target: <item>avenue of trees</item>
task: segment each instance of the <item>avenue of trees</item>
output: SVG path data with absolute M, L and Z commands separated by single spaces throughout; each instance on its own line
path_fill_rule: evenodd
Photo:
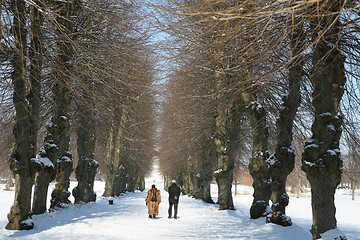
M 95 176 L 104 177 L 106 181 L 103 197 L 118 196 L 126 191 L 145 190 L 145 176 L 150 174 L 155 157 L 159 158 L 159 167 L 167 186 L 173 178 L 182 186 L 183 193 L 213 204 L 209 185 L 215 179 L 218 187 L 219 210 L 233 210 L 232 185 L 240 168 L 248 170 L 253 179 L 254 197 L 250 210 L 251 219 L 265 217 L 267 222 L 287 226 L 292 224 L 291 218 L 285 214 L 290 199 L 286 191 L 287 180 L 304 175 L 311 187 L 313 218 L 311 230 L 314 239 L 320 238 L 320 234 L 336 227 L 334 195 L 344 173 L 349 179 L 354 190 L 359 178 L 359 148 L 360 84 L 359 71 L 360 43 L 359 39 L 360 1 L 334 0 L 283 1 L 261 0 L 165 0 L 151 1 L 117 0 L 1 0 L 0 49 L 0 146 L 1 174 L 8 176 L 9 186 L 15 177 L 15 199 L 8 215 L 7 230 L 33 229 L 32 215 L 59 208 L 70 204 L 69 197 L 72 193 L 76 203 L 96 201 L 96 195 L 93 188 Z M 69 193 L 70 181 L 74 176 L 79 184 Z M 54 181 L 56 187 L 47 200 L 48 185 Z
M 1 1 L 1 103 L 0 108 L 2 160 L 3 169 L 11 168 L 7 174 L 15 177 L 15 198 L 9 214 L 6 229 L 13 230 L 32 229 L 31 215 L 44 213 L 50 204 L 50 210 L 63 207 L 69 204 L 69 190 L 71 173 L 77 180 L 78 184 L 72 192 L 76 202 L 88 202 L 97 200 L 93 185 L 96 174 L 106 176 L 105 196 L 116 196 L 125 191 L 144 190 L 144 178 L 151 170 L 151 159 L 153 155 L 153 126 L 152 115 L 154 99 L 151 93 L 154 73 L 151 49 L 148 44 L 150 35 L 141 24 L 142 13 L 140 5 L 135 2 L 122 1 L 40 0 L 29 1 L 19 0 Z M 51 199 L 47 199 L 48 186 L 51 181 L 56 183 L 51 195 Z M 35 185 L 32 199 L 32 185 Z
M 290 199 L 285 190 L 287 177 L 293 171 L 296 157 L 301 160 L 301 166 L 311 186 L 313 218 L 312 233 L 314 239 L 320 238 L 320 234 L 336 227 L 334 195 L 344 169 L 349 169 L 355 186 L 357 167 L 356 154 L 359 148 L 359 53 L 359 2 L 335 0 L 311 1 L 228 1 L 168 0 L 165 7 L 158 6 L 163 14 L 161 26 L 169 36 L 170 73 L 164 86 L 166 98 L 163 104 L 163 129 L 161 138 L 160 167 L 167 180 L 176 179 L 183 184 L 183 192 L 210 203 L 210 184 L 214 176 L 218 186 L 218 202 L 220 210 L 234 208 L 231 192 L 234 172 L 239 171 L 238 165 L 248 165 L 248 169 L 253 178 L 254 198 L 250 211 L 251 218 L 266 217 L 267 222 L 288 226 L 292 224 L 291 218 L 284 213 Z M 353 156 L 350 161 L 344 163 L 342 159 L 348 154 Z M 340 144 L 344 150 L 340 158 Z

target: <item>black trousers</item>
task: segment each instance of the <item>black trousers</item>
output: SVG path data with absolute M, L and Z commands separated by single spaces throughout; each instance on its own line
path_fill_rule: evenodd
M 172 208 L 174 205 L 174 218 L 177 218 L 178 204 L 179 203 L 171 203 L 169 202 L 168 216 L 171 217 L 172 215 Z

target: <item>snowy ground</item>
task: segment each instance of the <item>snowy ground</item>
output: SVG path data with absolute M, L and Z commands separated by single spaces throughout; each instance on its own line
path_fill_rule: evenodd
M 137 239 L 154 239 L 158 240 L 181 239 L 214 239 L 293 240 L 301 240 L 312 239 L 309 230 L 311 223 L 311 209 L 309 197 L 295 198 L 291 197 L 287 213 L 293 220 L 293 227 L 283 227 L 271 224 L 265 224 L 265 219 L 249 220 L 249 210 L 252 200 L 252 188 L 242 186 L 239 191 L 242 195 L 234 196 L 235 211 L 217 211 L 218 205 L 207 204 L 186 196 L 181 196 L 179 207 L 179 216 L 178 220 L 166 218 L 168 205 L 167 200 L 168 194 L 162 190 L 162 201 L 160 208 L 159 216 L 156 220 L 147 218 L 147 209 L 145 202 L 146 192 L 127 193 L 120 197 L 114 199 L 114 205 L 108 205 L 108 198 L 101 197 L 105 182 L 96 182 L 95 187 L 98 197 L 96 203 L 72 205 L 67 209 L 55 212 L 34 216 L 35 229 L 27 231 L 9 231 L 4 229 L 7 222 L 6 216 L 14 199 L 14 192 L 0 190 L 0 202 L 1 206 L 0 215 L 0 239 L 74 239 L 78 240 L 87 239 L 122 239 L 126 240 Z M 360 239 L 360 191 L 355 201 L 351 200 L 350 190 L 339 190 L 336 194 L 338 228 L 347 235 L 349 240 Z M 155 181 L 157 187 L 163 189 L 159 179 Z M 76 186 L 76 182 L 72 182 L 71 187 Z M 147 188 L 153 183 L 149 181 Z M 216 193 L 213 198 L 216 202 Z M 216 191 L 215 185 L 212 191 Z

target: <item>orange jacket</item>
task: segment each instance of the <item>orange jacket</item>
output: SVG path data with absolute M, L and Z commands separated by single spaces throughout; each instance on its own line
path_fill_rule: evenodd
M 160 190 L 156 189 L 157 188 L 153 188 L 149 190 L 148 191 L 147 198 L 145 200 L 148 204 L 148 214 L 151 215 L 158 215 L 159 205 L 161 201 L 161 199 Z M 151 201 L 153 194 L 154 192 L 156 195 L 157 201 Z

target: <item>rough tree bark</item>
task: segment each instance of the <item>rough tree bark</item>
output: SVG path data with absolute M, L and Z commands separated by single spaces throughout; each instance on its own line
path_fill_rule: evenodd
M 295 153 L 294 147 L 292 146 L 293 134 L 292 130 L 296 112 L 300 104 L 300 87 L 303 71 L 304 60 L 302 56 L 304 41 L 304 34 L 302 28 L 301 22 L 299 18 L 295 18 L 295 22 L 292 22 L 290 40 L 290 46 L 292 53 L 292 59 L 290 63 L 288 77 L 288 93 L 283 97 L 283 101 L 277 121 L 277 144 L 275 152 L 268 160 L 268 163 L 270 167 L 271 185 L 271 200 L 273 204 L 271 205 L 272 214 L 267 218 L 267 222 L 269 222 L 284 226 L 290 226 L 292 222 L 290 217 L 286 216 L 285 211 L 286 206 L 288 205 L 289 199 L 285 189 L 287 176 L 290 174 L 294 167 Z
M 190 185 L 191 187 L 189 192 L 188 195 L 192 196 L 197 199 L 200 199 L 200 184 L 201 186 L 200 172 L 199 165 L 201 160 L 198 156 L 196 157 L 189 156 L 188 159 L 188 172 L 189 180 L 191 183 Z
M 341 24 L 339 19 L 342 5 L 342 1 L 331 0 L 329 1 L 323 1 L 313 6 L 315 16 L 310 23 L 312 29 L 314 46 L 313 51 L 313 68 L 310 76 L 314 87 L 312 103 L 315 111 L 315 118 L 312 127 L 312 137 L 306 140 L 302 161 L 302 168 L 306 173 L 307 178 L 311 184 L 312 202 L 313 222 L 311 230 L 314 239 L 321 238 L 320 234 L 336 227 L 334 196 L 337 185 L 340 183 L 342 170 L 342 161 L 340 157 L 339 142 L 342 130 L 341 129 L 342 119 L 339 112 L 339 106 L 344 90 L 346 79 L 344 71 L 344 66 L 345 58 L 340 50 Z
M 190 169 L 188 169 L 182 173 L 181 178 L 182 185 L 182 189 L 181 189 L 183 194 L 186 195 L 191 194 L 192 190 L 192 184 L 190 175 L 191 173 Z M 167 186 L 168 188 L 171 184 L 172 179 L 169 178 L 168 181 L 168 186 Z
M 201 178 L 202 180 L 200 196 L 203 201 L 207 203 L 214 203 L 214 202 L 211 197 L 211 182 L 213 178 L 213 174 L 216 163 L 216 155 L 214 147 L 209 142 L 209 148 L 205 153 L 205 160 L 202 164 L 202 176 Z
M 29 80 L 30 85 L 28 97 L 29 103 L 30 103 L 29 110 L 30 117 L 29 117 L 31 129 L 31 143 L 36 151 L 37 147 L 38 124 L 40 115 L 41 95 L 41 84 L 42 72 L 43 50 L 43 34 L 41 29 L 43 24 L 43 17 L 40 8 L 44 7 L 42 0 L 34 0 L 32 5 L 29 6 L 30 10 L 31 32 L 31 42 L 29 50 L 30 67 L 30 71 Z
M 229 144 L 230 140 L 229 131 L 229 107 L 219 104 L 217 108 L 215 120 L 216 124 L 214 138 L 214 143 L 216 151 L 217 161 L 217 169 L 214 174 L 218 187 L 218 198 L 219 210 L 229 209 L 233 210 L 234 208 L 231 190 L 233 177 L 233 173 L 234 163 L 233 158 L 230 157 Z
M 209 148 L 202 153 L 203 157 L 202 158 L 197 160 L 198 161 L 197 166 L 196 172 L 192 186 L 193 186 L 194 197 L 202 200 L 205 202 L 210 203 L 214 203 L 214 202 L 211 197 L 211 194 L 210 187 L 213 176 L 214 169 L 216 168 L 216 155 L 214 147 L 209 141 L 208 144 L 205 144 L 205 148 Z
M 58 170 L 57 167 L 62 162 L 58 161 L 60 153 L 65 154 L 69 158 L 61 156 L 60 160 L 65 160 L 65 164 L 70 167 L 72 172 L 72 156 L 70 152 L 66 151 L 68 148 L 68 144 L 64 146 L 64 142 L 69 141 L 67 130 L 68 126 L 68 119 L 67 114 L 62 111 L 66 111 L 67 103 L 61 103 L 63 96 L 63 92 L 62 88 L 59 84 L 55 84 L 53 91 L 54 93 L 54 105 L 55 103 L 54 115 L 51 120 L 47 125 L 47 134 L 44 140 L 44 144 L 41 148 L 37 158 L 42 164 L 42 169 L 37 174 L 35 184 L 33 207 L 34 214 L 43 214 L 46 210 L 47 194 L 49 183 L 55 179 Z M 56 205 L 51 205 L 52 209 Z
M 45 142 L 44 146 L 41 148 L 40 152 L 36 157 L 42 167 L 40 171 L 38 172 L 35 180 L 35 184 L 33 201 L 32 210 L 34 214 L 43 214 L 46 210 L 46 206 L 48 185 L 54 178 L 54 166 L 50 159 L 46 158 L 46 151 L 54 151 L 55 146 L 51 143 Z M 40 91 L 40 84 L 42 65 L 42 39 L 41 26 L 43 21 L 43 17 L 40 9 L 37 8 L 43 7 L 42 1 L 35 1 L 36 6 L 30 6 L 31 30 L 32 37 L 32 41 L 30 49 L 30 59 L 31 63 L 30 68 L 30 82 L 34 82 L 33 84 L 37 84 Z M 40 109 L 40 104 L 36 104 L 38 105 L 32 109 L 39 111 Z M 33 144 L 36 147 L 36 140 L 38 139 L 32 138 Z M 41 95 L 39 93 L 33 95 Z M 36 121 L 35 119 L 30 121 Z
M 115 174 L 114 189 L 114 195 L 116 196 L 120 196 L 121 194 L 126 192 L 126 184 L 127 180 L 126 173 L 127 172 L 125 168 L 121 163 L 120 160 L 118 160 L 119 166 L 117 169 L 117 173 Z
M 85 74 L 80 78 L 88 88 L 80 90 L 81 94 L 81 102 L 78 103 L 78 113 L 77 140 L 78 164 L 75 170 L 77 181 L 78 179 L 78 186 L 74 188 L 72 192 L 75 199 L 75 203 L 82 202 L 89 203 L 87 202 L 96 201 L 96 194 L 93 189 L 96 172 L 99 165 L 97 161 L 94 159 L 95 155 L 95 145 L 96 141 L 95 130 L 96 125 L 94 113 L 91 111 L 95 106 L 94 100 L 92 100 L 89 91 L 93 91 L 94 82 L 91 78 Z
M 215 125 L 214 127 L 213 142 L 215 149 L 217 161 L 217 169 L 214 173 L 218 187 L 218 202 L 220 205 L 219 210 L 231 209 L 235 210 L 231 192 L 233 177 L 234 162 L 230 155 L 229 147 L 230 137 L 229 131 L 230 125 L 230 112 L 231 104 L 227 98 L 225 89 L 229 87 L 231 79 L 227 74 L 226 68 L 230 65 L 223 59 L 227 54 L 227 47 L 225 43 L 225 38 L 227 30 L 221 27 L 216 27 L 218 28 L 212 29 L 213 33 L 211 39 L 213 46 L 214 70 L 213 77 L 215 94 L 214 113 Z M 216 2 L 213 6 L 215 10 L 220 11 L 229 7 L 227 3 L 223 2 Z
M 78 186 L 73 189 L 73 195 L 75 198 L 75 203 L 82 201 L 87 203 L 92 201 L 96 201 L 96 194 L 93 189 L 94 182 L 97 168 L 99 164 L 94 158 L 95 146 L 95 125 L 92 119 L 91 114 L 87 108 L 88 104 L 86 106 L 82 105 L 80 112 L 83 113 L 79 116 L 80 122 L 77 131 L 77 138 L 78 154 L 79 158 L 78 165 L 75 170 L 77 181 L 78 179 Z
M 109 138 L 108 143 L 110 147 L 107 156 L 107 169 L 105 190 L 103 196 L 107 197 L 112 196 L 118 196 L 122 193 L 126 191 L 126 180 L 124 177 L 124 171 L 125 171 L 124 167 L 121 163 L 120 152 L 122 145 L 123 130 L 125 126 L 125 112 L 123 109 L 120 115 L 119 126 L 115 127 L 113 122 L 112 129 Z
M 54 162 L 57 156 L 58 152 L 58 148 L 54 141 L 53 142 L 52 134 L 50 134 L 51 130 L 55 130 L 48 125 L 47 127 L 49 134 L 45 137 L 44 144 L 41 148 L 36 158 L 41 164 L 42 168 L 37 174 L 35 179 L 35 183 L 33 201 L 32 210 L 34 214 L 41 214 L 45 212 L 47 203 L 48 187 L 50 182 L 55 179 L 55 169 Z
M 262 105 L 257 101 L 256 92 L 250 90 L 253 88 L 249 88 L 248 91 L 243 92 L 243 98 L 246 106 L 246 110 L 249 117 L 251 128 L 253 141 L 252 156 L 249 162 L 249 172 L 253 178 L 254 198 L 250 211 L 250 215 L 253 220 L 268 215 L 269 208 L 268 210 L 270 195 L 270 178 L 269 167 L 266 161 L 269 157 L 269 153 L 267 148 L 268 140 L 268 128 L 266 122 L 266 111 Z
M 114 128 L 114 124 L 111 124 L 110 128 L 109 126 L 109 131 L 107 135 L 107 141 L 106 145 L 107 153 L 106 151 L 105 161 L 107 166 L 106 171 L 106 182 L 105 189 L 103 195 L 105 197 L 114 196 L 114 185 L 113 183 L 115 175 L 114 172 L 115 171 L 113 161 L 115 155 L 114 152 L 115 150 L 115 146 L 114 146 L 117 136 L 114 135 L 118 133 L 117 132 Z
M 235 161 L 236 155 L 239 145 L 239 141 L 238 141 L 240 122 L 239 118 L 241 114 L 239 113 L 240 107 L 239 102 L 235 101 L 227 106 L 223 116 L 222 114 L 219 122 L 219 118 L 216 119 L 216 127 L 215 144 L 218 161 L 218 169 L 215 174 L 219 189 L 218 197 L 220 206 L 220 210 L 227 209 L 234 210 L 232 195 L 233 171 L 235 165 Z
M 116 149 L 117 147 L 119 130 L 117 129 L 113 129 L 116 127 L 112 127 L 111 130 L 108 141 L 108 146 L 107 161 L 106 159 L 107 165 L 106 180 L 105 189 L 103 195 L 104 197 L 115 196 L 116 182 L 119 166 L 117 163 L 116 158 Z
M 40 98 L 40 90 L 34 88 L 39 87 L 34 81 L 34 77 L 30 81 L 29 90 L 30 96 L 27 100 L 26 67 L 26 55 L 27 50 L 26 43 L 27 34 L 26 25 L 26 12 L 25 1 L 21 0 L 14 0 L 10 2 L 13 16 L 13 22 L 12 31 L 14 43 L 13 55 L 11 59 L 11 64 L 13 68 L 12 76 L 13 88 L 13 101 L 16 113 L 15 125 L 13 131 L 15 138 L 15 145 L 9 161 L 10 168 L 15 175 L 15 198 L 8 217 L 9 222 L 5 228 L 11 230 L 17 230 L 32 229 L 34 225 L 31 219 L 31 197 L 34 175 L 39 166 L 36 161 L 35 156 L 35 146 L 31 144 L 37 137 L 38 121 L 37 123 L 39 113 L 38 109 Z
M 55 84 L 54 88 L 55 112 L 56 119 L 59 121 L 57 126 L 61 131 L 58 140 L 59 156 L 58 154 L 55 167 L 56 169 L 56 184 L 51 196 L 51 209 L 64 206 L 70 203 L 69 199 L 70 193 L 68 190 L 70 183 L 69 177 L 73 169 L 73 165 L 72 154 L 69 150 L 69 120 L 70 92 L 71 70 L 74 51 L 71 40 L 74 36 L 74 18 L 79 10 L 80 1 L 78 0 L 67 1 L 67 2 L 56 0 L 53 2 L 55 10 L 58 15 L 56 19 L 58 24 L 57 35 L 57 55 L 55 61 L 56 68 L 54 71 L 54 76 Z
M 126 191 L 129 192 L 134 192 L 135 190 L 136 183 L 138 176 L 139 172 L 133 165 L 132 169 L 127 171 L 127 178 Z

